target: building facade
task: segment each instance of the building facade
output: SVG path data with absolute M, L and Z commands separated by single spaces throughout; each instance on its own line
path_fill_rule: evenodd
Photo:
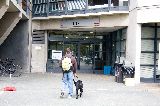
M 103 66 L 108 65 L 112 67 L 117 60 L 121 62 L 125 59 L 125 62 L 131 65 L 135 66 L 135 81 L 137 85 L 142 80 L 150 79 L 155 82 L 159 80 L 160 71 L 158 70 L 159 56 L 160 20 L 160 15 L 158 14 L 160 11 L 160 1 L 158 0 L 94 0 L 32 0 L 32 28 L 28 31 L 32 33 L 28 39 L 29 50 L 27 55 L 29 60 L 27 61 L 29 69 L 28 72 L 57 72 L 59 71 L 57 58 L 55 60 L 54 54 L 58 52 L 64 54 L 66 47 L 70 47 L 73 51 L 73 53 L 76 57 L 78 62 L 78 68 L 80 71 L 97 73 L 97 70 L 103 70 Z

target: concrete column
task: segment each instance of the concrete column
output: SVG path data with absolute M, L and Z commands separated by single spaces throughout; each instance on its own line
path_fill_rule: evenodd
M 108 10 L 110 10 L 111 4 L 111 0 L 108 0 Z
M 86 0 L 86 6 L 85 8 L 87 11 L 88 7 L 88 0 Z
M 65 14 L 67 14 L 68 8 L 67 10 L 68 7 L 67 0 L 65 0 Z M 49 6 L 49 5 L 48 4 L 48 6 Z
M 141 48 L 141 24 L 137 24 L 135 25 L 136 27 L 135 31 L 136 29 L 136 34 L 135 32 L 136 36 L 135 34 L 136 38 L 136 51 L 135 64 L 135 83 L 138 84 L 140 83 L 140 70 L 141 72 L 140 67 L 140 62 Z
M 141 25 L 139 24 L 134 23 L 134 25 L 132 24 L 133 25 L 129 25 L 128 29 L 127 38 L 127 42 L 125 43 L 127 43 L 126 47 L 127 45 L 126 56 L 127 60 L 128 60 L 134 64 L 135 66 L 135 82 L 136 84 L 140 83 L 140 62 L 141 46 Z
M 29 35 L 28 39 L 29 39 L 28 52 L 29 50 L 29 69 L 28 69 L 30 73 L 31 71 L 31 56 L 32 50 L 31 52 L 32 48 L 32 31 L 33 33 L 32 28 L 32 14 L 29 14 L 29 28 L 28 29 Z
M 31 62 L 31 71 L 32 73 L 39 72 L 43 73 L 46 72 L 46 69 L 47 55 L 48 54 L 47 47 L 48 49 L 47 44 L 47 32 L 46 30 L 44 34 L 45 38 L 45 43 L 43 44 L 32 44 L 32 50 L 31 48 L 32 53 Z M 35 32 L 32 33 L 38 33 L 39 31 Z
M 46 64 L 47 64 L 48 56 L 48 33 L 46 29 L 45 34 L 45 52 L 44 57 L 45 63 L 45 73 L 46 71 L 47 66 L 46 68 L 47 65 Z
M 138 84 L 140 83 L 140 62 L 141 46 L 141 24 L 138 24 L 137 21 L 137 9 L 134 8 L 134 5 L 136 8 L 136 4 L 133 4 L 137 2 L 135 0 L 131 0 L 131 3 L 134 3 L 129 5 L 131 5 L 130 9 L 129 18 L 129 23 L 127 31 L 127 35 L 126 48 L 126 59 L 131 62 L 132 62 L 132 63 L 135 67 L 135 83 Z

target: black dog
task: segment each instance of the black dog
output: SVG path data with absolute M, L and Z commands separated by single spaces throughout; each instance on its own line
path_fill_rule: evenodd
M 80 96 L 81 97 L 82 96 L 83 88 L 83 84 L 81 80 L 79 80 L 76 82 L 73 78 L 74 83 L 76 87 L 76 99 L 78 99 L 78 96 Z M 78 95 L 78 91 L 80 90 L 80 95 L 79 95 Z

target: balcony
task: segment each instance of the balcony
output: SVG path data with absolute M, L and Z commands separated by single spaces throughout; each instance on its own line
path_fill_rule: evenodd
M 70 15 L 79 14 L 94 13 L 116 11 L 122 12 L 123 11 L 129 11 L 128 4 L 128 0 L 32 0 L 33 6 L 32 11 L 33 9 L 33 17 L 44 17 L 53 16 Z

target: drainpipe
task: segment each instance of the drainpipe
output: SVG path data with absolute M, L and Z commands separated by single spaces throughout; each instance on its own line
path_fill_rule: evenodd
M 158 60 L 156 60 L 157 46 L 157 23 L 155 23 L 155 30 L 154 43 L 154 82 L 156 82 L 156 73 L 157 69 L 156 66 L 157 68 L 156 61 Z

